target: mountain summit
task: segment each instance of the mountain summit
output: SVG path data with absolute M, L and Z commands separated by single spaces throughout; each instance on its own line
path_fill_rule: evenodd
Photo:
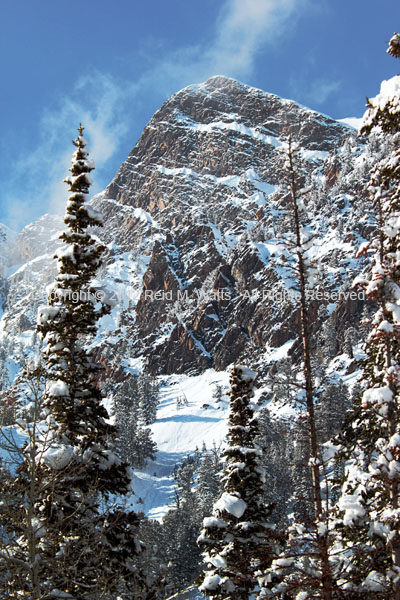
M 314 259 L 325 265 L 318 284 L 331 293 L 348 282 L 354 266 L 351 258 L 368 219 L 360 203 L 360 185 L 368 170 L 366 152 L 353 129 L 305 107 L 222 76 L 215 76 L 201 84 L 188 86 L 168 99 L 150 120 L 138 142 L 107 188 L 91 201 L 105 216 L 105 229 L 97 232 L 108 247 L 106 266 L 98 276 L 98 284 L 114 308 L 105 320 L 96 341 L 99 355 L 112 372 L 122 373 L 129 361 L 144 361 L 147 369 L 156 374 L 198 373 L 209 367 L 223 369 L 244 355 L 257 366 L 266 362 L 275 350 L 295 338 L 297 329 L 296 301 L 285 293 L 293 284 L 290 272 L 291 258 L 283 246 L 288 227 L 286 205 L 287 189 L 282 173 L 289 136 L 299 150 L 308 191 L 305 200 L 310 229 L 315 237 Z M 33 341 L 37 304 L 43 301 L 44 286 L 54 274 L 51 258 L 56 242 L 52 235 L 44 255 L 31 257 L 25 247 L 26 264 L 8 282 L 8 307 L 3 327 L 6 338 L 22 336 Z M 360 307 L 350 300 L 331 301 L 326 295 L 324 316 L 315 304 L 315 327 L 320 327 L 327 316 L 335 328 L 345 315 L 348 326 Z M 29 239 L 36 228 L 39 236 L 43 220 L 29 227 Z M 346 324 L 336 331 L 341 345 Z M 41 263 L 40 275 L 34 266 Z
M 347 274 L 336 266 L 343 243 L 335 235 L 359 221 L 353 201 L 357 178 L 355 170 L 353 181 L 339 183 L 340 166 L 354 162 L 363 150 L 353 129 L 295 103 L 221 76 L 215 76 L 201 84 L 188 86 L 174 95 L 158 110 L 145 128 L 140 139 L 106 190 L 93 201 L 106 215 L 106 241 L 113 244 L 111 262 L 118 253 L 133 252 L 142 265 L 142 280 L 133 285 L 139 292 L 122 315 L 134 356 L 144 356 L 149 369 L 156 373 L 195 373 L 211 366 L 221 370 L 241 356 L 266 352 L 296 337 L 296 311 L 290 301 L 266 297 L 265 290 L 278 292 L 285 288 L 287 276 L 277 264 L 286 258 L 282 242 L 287 226 L 285 211 L 286 188 L 282 175 L 285 151 L 289 137 L 298 146 L 308 178 L 314 180 L 307 206 L 319 238 L 318 251 L 324 261 L 330 264 L 330 289 L 343 284 Z M 344 213 L 346 220 L 337 228 Z

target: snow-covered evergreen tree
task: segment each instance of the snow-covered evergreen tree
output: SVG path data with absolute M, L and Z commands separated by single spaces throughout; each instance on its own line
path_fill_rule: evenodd
M 347 410 L 351 407 L 348 390 L 345 384 L 341 381 L 328 381 L 321 392 L 320 397 L 316 406 L 316 419 L 318 435 L 318 439 L 321 444 L 329 440 L 341 431 L 346 415 Z
M 376 206 L 378 226 L 376 232 L 362 249 L 371 253 L 372 268 L 369 278 L 359 277 L 355 283 L 364 288 L 368 298 L 376 302 L 377 309 L 373 317 L 365 348 L 367 354 L 363 377 L 364 390 L 343 433 L 342 454 L 347 461 L 345 479 L 338 505 L 342 526 L 337 536 L 343 548 L 345 578 L 355 597 L 400 600 L 400 521 L 399 517 L 400 491 L 400 145 L 400 77 L 382 83 L 381 94 L 368 102 L 369 109 L 364 120 L 363 132 L 368 134 L 377 126 L 391 142 L 392 149 L 376 166 L 371 174 L 369 193 Z M 400 36 L 396 33 L 390 41 L 389 53 L 399 58 Z
M 197 451 L 194 456 L 190 455 L 175 469 L 174 475 L 176 483 L 174 499 L 175 507 L 166 514 L 163 520 L 164 543 L 168 562 L 168 589 L 176 592 L 181 590 L 194 581 L 201 571 L 201 553 L 196 543 L 201 524 L 202 516 L 195 488 L 195 475 L 199 465 L 199 457 Z
M 202 451 L 198 473 L 196 492 L 196 497 L 202 520 L 208 514 L 210 508 L 219 495 L 221 484 L 221 476 L 222 464 L 220 460 L 220 451 L 215 447 L 209 452 L 204 444 Z
M 289 500 L 292 496 L 292 475 L 290 466 L 293 462 L 294 447 L 290 424 L 286 421 L 271 416 L 268 407 L 264 407 L 259 414 L 259 427 L 260 433 L 257 441 L 262 450 L 261 464 L 265 472 L 265 476 L 264 495 L 266 502 L 272 502 L 275 507 L 271 516 L 273 521 L 281 526 L 287 523 L 288 505 Z
M 153 439 L 151 430 L 147 427 L 148 421 L 155 418 L 158 401 L 158 394 L 152 393 L 151 397 L 147 392 L 143 394 L 143 388 L 139 388 L 137 376 L 131 376 L 122 383 L 114 397 L 113 413 L 118 431 L 117 438 L 117 446 L 119 455 L 133 467 L 140 469 L 145 467 L 149 458 L 153 460 L 156 450 L 156 444 Z
M 49 489 L 53 483 L 53 478 L 43 478 L 40 469 L 40 455 L 38 451 L 38 438 L 43 437 L 42 432 L 45 427 L 40 420 L 44 380 L 42 367 L 31 368 L 27 366 L 19 375 L 15 383 L 7 394 L 21 410 L 16 411 L 15 427 L 11 428 L 2 427 L 0 431 L 0 446 L 5 455 L 0 464 L 0 589 L 4 597 L 17 599 L 29 594 L 36 598 L 41 598 L 41 576 L 40 551 L 41 537 L 44 532 L 42 522 L 35 509 L 36 503 L 41 494 Z M 43 453 L 49 448 L 42 444 Z M 21 438 L 27 442 L 21 443 Z
M 168 566 L 168 581 L 167 588 L 170 593 L 180 591 L 195 580 L 200 574 L 202 567 L 201 552 L 196 542 L 203 519 L 209 512 L 210 508 L 219 495 L 221 470 L 220 453 L 219 449 L 215 446 L 209 451 L 204 444 L 202 451 L 186 457 L 182 463 L 174 469 L 176 484 L 174 499 L 176 504 L 165 516 L 162 524 L 163 548 Z
M 230 380 L 231 385 L 229 425 L 226 448 L 223 453 L 225 465 L 222 481 L 224 491 L 215 504 L 211 516 L 204 519 L 202 530 L 197 542 L 204 551 L 204 557 L 207 567 L 200 579 L 200 590 L 206 595 L 217 600 L 247 600 L 256 586 L 256 574 L 261 562 L 266 565 L 270 563 L 276 550 L 275 537 L 272 527 L 268 522 L 270 510 L 264 503 L 263 492 L 263 471 L 259 464 L 261 452 L 255 441 L 258 434 L 258 424 L 251 405 L 251 400 L 254 395 L 253 384 L 256 374 L 245 366 L 235 365 L 232 369 Z
M 220 384 L 215 384 L 214 391 L 213 389 L 212 397 L 215 403 L 220 403 L 224 398 L 225 394 L 224 390 L 224 386 Z
M 292 482 L 293 495 L 290 500 L 292 519 L 302 523 L 311 521 L 313 516 L 312 508 L 313 496 L 313 490 L 311 474 L 309 465 L 310 459 L 310 451 L 308 421 L 308 414 L 304 411 L 299 411 L 294 420 L 291 430 L 294 448 L 292 461 L 289 464 L 289 471 L 291 476 Z
M 65 218 L 67 229 L 61 236 L 64 244 L 57 254 L 58 275 L 48 294 L 48 304 L 39 308 L 37 331 L 42 335 L 46 385 L 40 403 L 41 414 L 47 422 L 37 429 L 25 451 L 25 457 L 18 469 L 13 486 L 21 498 L 28 497 L 34 485 L 35 494 L 24 517 L 36 524 L 35 543 L 32 547 L 32 532 L 22 531 L 18 549 L 27 556 L 14 564 L 20 575 L 10 587 L 11 597 L 17 597 L 21 589 L 34 598 L 52 598 L 97 599 L 125 588 L 132 588 L 130 597 L 134 598 L 139 574 L 134 562 L 141 546 L 135 535 L 139 520 L 135 513 L 125 510 L 123 503 L 114 499 L 130 494 L 130 474 L 128 466 L 114 452 L 115 427 L 110 424 L 98 383 L 99 368 L 86 349 L 86 343 L 96 331 L 96 321 L 107 312 L 107 307 L 99 302 L 90 282 L 101 262 L 102 246 L 91 236 L 88 227 L 101 224 L 101 215 L 85 203 L 91 182 L 90 173 L 95 166 L 89 158 L 82 126 L 74 143 L 76 150 L 72 157 L 71 175 L 67 180 L 70 192 Z M 33 584 L 27 567 L 30 563 L 35 565 L 35 578 Z
M 157 380 L 146 373 L 141 373 L 138 378 L 139 409 L 140 418 L 146 426 L 151 425 L 156 419 L 157 409 L 159 402 L 159 396 Z

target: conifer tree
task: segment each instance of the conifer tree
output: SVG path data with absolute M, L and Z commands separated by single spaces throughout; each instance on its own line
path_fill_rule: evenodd
M 140 469 L 145 467 L 149 458 L 153 460 L 156 450 L 156 444 L 152 438 L 151 430 L 147 426 L 148 421 L 155 418 L 156 410 L 156 398 L 158 401 L 158 394 L 151 397 L 144 395 L 138 385 L 138 378 L 134 375 L 123 381 L 114 397 L 114 401 L 113 412 L 118 430 L 117 445 L 119 455 L 133 467 Z M 154 401 L 153 406 L 150 406 L 150 401 Z M 149 400 L 149 404 L 145 403 L 147 398 Z M 148 410 L 143 410 L 145 406 Z
M 30 505 L 29 522 L 36 523 L 35 542 L 35 556 L 27 554 L 26 562 L 35 564 L 35 582 L 24 576 L 23 590 L 36 599 L 67 598 L 96 600 L 131 586 L 130 598 L 137 597 L 135 591 L 140 577 L 134 561 L 141 546 L 135 535 L 139 520 L 135 513 L 125 510 L 123 502 L 116 501 L 130 493 L 130 474 L 128 466 L 114 452 L 115 427 L 109 423 L 98 382 L 99 368 L 85 347 L 96 330 L 96 321 L 109 310 L 99 299 L 90 282 L 101 263 L 103 248 L 91 235 L 87 228 L 101 225 L 101 215 L 85 203 L 91 182 L 90 174 L 94 166 L 88 155 L 82 126 L 80 126 L 68 180 L 70 193 L 64 221 L 68 229 L 60 236 L 64 243 L 56 255 L 58 270 L 54 286 L 49 290 L 48 304 L 39 308 L 37 329 L 44 342 L 44 367 L 46 383 L 40 405 L 41 415 L 46 418 L 46 425 L 40 426 L 24 452 L 26 457 L 18 468 L 14 485 L 22 498 L 33 484 L 36 494 Z M 19 544 L 28 552 L 33 545 L 23 532 Z M 18 567 L 22 573 L 24 568 L 22 559 Z
M 215 387 L 212 396 L 213 400 L 217 403 L 221 402 L 223 400 L 224 396 L 224 389 L 223 385 L 219 384 L 215 384 Z
M 31 369 L 27 364 L 6 396 L 14 398 L 17 409 L 15 426 L 10 428 L 4 427 L 3 421 L 0 431 L 0 446 L 4 452 L 4 459 L 0 462 L 0 589 L 6 598 L 20 598 L 31 592 L 33 598 L 40 598 L 40 544 L 43 530 L 42 523 L 35 510 L 36 502 L 40 494 L 49 489 L 54 480 L 45 480 L 40 475 L 40 457 L 37 446 L 38 432 L 40 425 L 43 432 L 44 426 L 40 422 L 40 411 L 44 380 L 41 366 Z M 27 440 L 25 444 L 21 443 L 21 439 Z M 29 411 L 29 420 L 26 418 Z
M 181 464 L 174 469 L 174 476 L 176 483 L 174 493 L 175 507 L 166 514 L 163 520 L 163 529 L 165 537 L 165 549 L 168 560 L 168 588 L 172 591 L 179 591 L 194 581 L 201 571 L 201 553 L 196 541 L 201 523 L 200 505 L 194 488 L 195 480 L 195 474 L 199 465 L 199 459 L 197 451 L 194 455 L 187 456 Z
M 362 252 L 368 250 L 371 254 L 372 269 L 369 278 L 358 277 L 356 284 L 364 288 L 367 297 L 377 305 L 365 346 L 367 356 L 364 367 L 363 380 L 364 392 L 359 399 L 343 433 L 341 454 L 346 461 L 346 475 L 338 505 L 341 527 L 337 535 L 343 549 L 343 568 L 347 585 L 355 597 L 400 600 L 400 338 L 400 97 L 393 80 L 383 84 L 381 94 L 369 102 L 362 132 L 369 134 L 377 126 L 392 143 L 391 151 L 379 162 L 371 173 L 368 193 L 375 204 L 377 215 L 377 229 L 367 244 L 362 246 Z M 396 33 L 390 41 L 388 53 L 399 58 L 400 36 Z
M 293 464 L 294 445 L 288 422 L 271 416 L 270 412 L 267 407 L 263 407 L 260 411 L 259 416 L 259 423 L 260 435 L 257 441 L 262 449 L 263 454 L 261 460 L 262 466 L 265 471 L 264 498 L 274 504 L 274 510 L 272 514 L 273 521 L 281 526 L 287 523 L 287 516 L 288 512 L 292 512 L 288 506 L 288 502 L 292 495 L 292 479 L 289 465 Z
M 196 492 L 196 496 L 199 507 L 199 510 L 202 518 L 208 514 L 210 508 L 219 495 L 222 464 L 221 463 L 218 449 L 214 446 L 213 450 L 210 453 L 204 445 L 202 449 L 202 453 L 198 473 Z
M 200 579 L 200 590 L 206 595 L 216 600 L 248 600 L 257 583 L 256 575 L 261 563 L 266 564 L 271 562 L 275 547 L 275 537 L 271 526 L 268 522 L 270 510 L 263 502 L 263 471 L 259 465 L 261 452 L 255 441 L 258 434 L 258 424 L 250 403 L 254 395 L 253 384 L 256 374 L 245 366 L 237 365 L 232 368 L 231 379 L 229 426 L 226 448 L 223 453 L 225 461 L 224 475 L 222 479 L 223 493 L 214 505 L 212 516 L 205 518 L 202 531 L 198 539 L 199 546 L 205 551 L 204 559 L 208 567 Z
M 145 426 L 151 425 L 156 419 L 157 409 L 159 402 L 159 394 L 158 385 L 156 379 L 151 377 L 146 373 L 141 373 L 138 378 L 138 383 L 139 405 L 141 419 Z

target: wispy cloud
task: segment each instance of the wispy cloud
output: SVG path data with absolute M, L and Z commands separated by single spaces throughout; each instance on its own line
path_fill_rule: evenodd
M 319 79 L 314 81 L 313 81 L 309 91 L 308 96 L 315 104 L 323 104 L 332 94 L 336 94 L 341 88 L 341 81 L 332 81 L 324 79 Z
M 79 78 L 74 89 L 51 109 L 44 110 L 40 125 L 41 137 L 34 151 L 14 163 L 3 197 L 8 205 L 8 223 L 16 228 L 44 212 L 63 213 L 68 190 L 62 181 L 67 172 L 72 149 L 66 142 L 71 139 L 71 125 L 84 122 L 90 142 L 91 155 L 96 163 L 96 180 L 99 187 L 108 183 L 102 176 L 102 168 L 111 157 L 115 156 L 122 144 L 130 144 L 135 140 L 128 140 L 127 136 L 138 109 L 150 97 L 161 100 L 173 92 L 191 83 L 202 81 L 213 75 L 220 74 L 245 79 L 252 74 L 259 51 L 264 45 L 277 42 L 303 9 L 309 5 L 309 0 L 225 0 L 213 28 L 204 39 L 195 44 L 177 49 L 154 57 L 148 67 L 134 83 L 128 80 L 121 81 L 108 74 L 96 72 Z
M 40 139 L 34 150 L 28 153 L 24 152 L 14 164 L 3 193 L 8 209 L 8 221 L 11 227 L 19 229 L 21 225 L 45 212 L 63 214 L 68 191 L 63 181 L 68 172 L 68 168 L 74 148 L 69 143 L 74 133 L 70 126 L 78 126 L 81 121 L 89 134 L 91 155 L 101 176 L 102 167 L 116 151 L 129 126 L 129 117 L 125 114 L 126 98 L 134 90 L 119 84 L 110 76 L 103 73 L 93 73 L 89 76 L 80 77 L 70 95 L 59 101 L 55 108 L 44 110 L 40 125 Z
M 210 67 L 225 74 L 226 71 L 237 76 L 246 76 L 252 72 L 256 56 L 261 46 L 267 43 L 274 43 L 286 31 L 289 19 L 293 19 L 298 11 L 306 5 L 305 0 L 231 0 L 224 5 L 221 11 L 218 24 L 218 30 L 215 40 L 206 57 L 210 62 Z
M 202 81 L 213 75 L 223 75 L 245 79 L 253 73 L 256 59 L 261 48 L 266 45 L 276 43 L 294 23 L 297 17 L 309 4 L 309 0 L 227 0 L 222 6 L 216 21 L 211 38 L 201 44 L 177 49 L 155 63 L 143 77 L 143 84 L 147 85 L 156 80 L 163 89 L 170 92 L 190 83 Z
M 332 95 L 336 95 L 342 87 L 342 83 L 339 79 L 335 80 L 323 78 L 313 78 L 305 74 L 300 78 L 290 80 L 291 82 L 292 95 L 301 102 L 313 106 L 322 106 Z

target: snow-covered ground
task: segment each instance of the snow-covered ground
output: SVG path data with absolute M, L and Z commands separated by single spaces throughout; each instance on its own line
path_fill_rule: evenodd
M 204 442 L 209 449 L 214 443 L 218 446 L 222 443 L 226 433 L 229 403 L 227 397 L 218 403 L 212 397 L 216 384 L 222 385 L 227 392 L 229 373 L 219 372 L 210 369 L 200 375 L 192 377 L 181 375 L 160 378 L 160 402 L 156 422 L 150 426 L 158 449 L 155 461 L 150 461 L 145 471 L 135 471 L 133 483 L 136 503 L 134 508 L 144 511 L 150 518 L 159 519 L 165 514 L 172 503 L 173 491 L 175 483 L 172 474 L 175 465 L 186 456 L 195 452 L 196 448 L 201 449 Z M 182 404 L 177 408 L 177 401 Z
M 190 587 L 183 591 L 175 594 L 167 599 L 168 600 L 204 600 L 204 597 L 202 593 L 194 586 L 190 586 Z

